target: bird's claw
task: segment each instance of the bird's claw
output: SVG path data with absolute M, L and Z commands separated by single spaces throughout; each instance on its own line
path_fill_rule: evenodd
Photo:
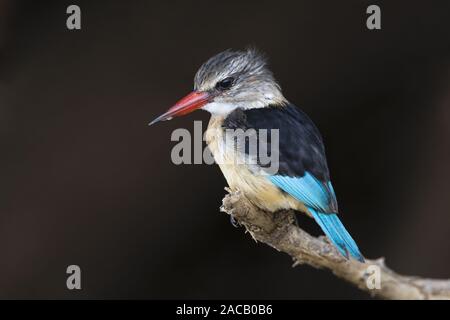
M 232 225 L 236 228 L 238 228 L 240 225 L 238 221 L 231 215 L 230 216 L 230 221 Z

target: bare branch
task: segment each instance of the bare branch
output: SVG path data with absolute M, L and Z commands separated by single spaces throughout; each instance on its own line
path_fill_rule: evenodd
M 327 268 L 340 278 L 344 279 L 373 296 L 386 299 L 450 299 L 450 280 L 438 280 L 399 275 L 388 268 L 385 264 L 383 258 L 375 260 L 367 260 L 364 264 L 353 259 L 348 260 L 341 256 L 331 243 L 324 237 L 315 238 L 295 225 L 294 211 L 283 211 L 272 213 L 264 211 L 254 205 L 238 191 L 226 190 L 231 193 L 225 196 L 221 210 L 229 214 L 248 230 L 253 238 L 289 255 L 294 259 L 294 265 L 307 264 L 316 268 Z M 367 280 L 372 274 L 373 270 L 370 266 L 375 266 L 379 267 L 381 278 L 380 289 L 368 289 Z

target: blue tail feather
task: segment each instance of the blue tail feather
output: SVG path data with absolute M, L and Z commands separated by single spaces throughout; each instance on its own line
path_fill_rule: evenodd
M 356 259 L 364 263 L 364 258 L 360 252 L 354 240 L 347 231 L 342 223 L 338 218 L 337 214 L 329 213 L 325 213 L 317 212 L 316 210 L 309 208 L 309 210 L 312 214 L 314 218 L 324 232 L 337 248 L 347 259 L 349 254 Z

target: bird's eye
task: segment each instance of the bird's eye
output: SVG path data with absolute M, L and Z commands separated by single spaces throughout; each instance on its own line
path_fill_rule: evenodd
M 229 77 L 217 82 L 216 87 L 217 89 L 222 90 L 226 90 L 231 88 L 234 82 L 234 78 L 230 77 Z

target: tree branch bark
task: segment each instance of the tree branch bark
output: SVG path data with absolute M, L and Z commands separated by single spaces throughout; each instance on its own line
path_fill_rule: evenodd
M 373 296 L 385 299 L 450 299 L 450 280 L 439 280 L 400 275 L 389 269 L 384 262 L 384 258 L 373 260 L 367 260 L 364 264 L 353 259 L 348 260 L 341 256 L 331 243 L 324 236 L 317 238 L 310 235 L 295 225 L 294 211 L 281 211 L 274 213 L 264 211 L 254 205 L 238 191 L 226 190 L 230 193 L 224 197 L 221 211 L 225 212 L 232 216 L 240 225 L 244 226 L 253 238 L 289 255 L 294 259 L 294 266 L 306 264 L 319 269 L 328 269 L 338 277 L 347 281 Z M 367 284 L 367 280 L 378 267 L 380 272 L 380 289 L 370 289 Z

